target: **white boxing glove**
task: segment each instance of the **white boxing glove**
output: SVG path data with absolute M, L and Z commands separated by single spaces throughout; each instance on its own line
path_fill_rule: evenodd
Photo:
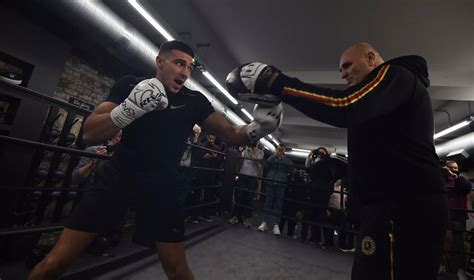
M 269 107 L 256 104 L 253 113 L 254 120 L 247 126 L 247 135 L 252 141 L 256 141 L 261 138 L 273 132 L 281 125 L 283 118 L 283 107 L 281 101 L 277 106 Z
M 168 99 L 163 85 L 157 78 L 150 78 L 142 81 L 135 86 L 128 97 L 118 106 L 111 111 L 111 118 L 116 126 L 122 129 L 145 114 L 154 110 L 162 110 L 167 108 L 168 104 Z

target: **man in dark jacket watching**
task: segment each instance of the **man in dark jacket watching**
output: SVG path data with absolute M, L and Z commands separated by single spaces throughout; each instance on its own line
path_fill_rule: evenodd
M 446 186 L 448 193 L 448 204 L 450 209 L 451 209 L 449 217 L 449 229 L 451 229 L 453 233 L 453 260 L 450 265 L 452 272 L 456 273 L 460 269 L 465 270 L 465 266 L 464 245 L 463 233 L 466 229 L 467 212 L 458 209 L 466 209 L 467 203 L 467 196 L 471 190 L 471 184 L 467 179 L 460 175 L 458 164 L 454 161 L 448 160 L 443 168 L 442 168 Z
M 318 147 L 309 154 L 305 162 L 305 166 L 310 169 L 311 187 L 311 195 L 310 195 L 312 203 L 318 205 L 312 209 L 311 220 L 323 224 L 329 224 L 328 208 L 329 198 L 334 189 L 333 184 L 335 180 L 332 177 L 330 166 L 328 162 L 330 159 L 330 155 L 325 147 Z M 333 235 L 334 229 L 322 227 L 318 225 L 311 225 L 311 233 L 310 242 L 312 242 L 320 245 L 322 249 L 327 250 L 331 249 L 333 242 Z M 323 236 L 320 235 L 322 230 Z
M 429 84 L 426 61 L 420 56 L 404 56 L 385 62 L 375 48 L 366 43 L 357 43 L 344 51 L 340 59 L 339 68 L 342 79 L 346 80 L 349 87 L 345 90 L 335 90 L 308 84 L 282 74 L 276 67 L 256 62 L 243 65 L 232 71 L 227 78 L 227 86 L 230 92 L 243 100 L 270 106 L 280 101 L 286 102 L 310 117 L 334 126 L 348 128 L 349 175 L 352 196 L 362 204 L 360 237 L 352 271 L 352 280 L 388 279 L 392 280 L 425 279 L 435 280 L 441 259 L 447 223 L 448 211 L 446 193 L 433 143 L 433 116 L 431 103 L 427 88 Z

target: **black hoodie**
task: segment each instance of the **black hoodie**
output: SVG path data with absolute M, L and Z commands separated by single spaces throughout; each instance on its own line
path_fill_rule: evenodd
M 280 74 L 272 85 L 271 91 L 281 93 L 283 101 L 293 106 L 311 118 L 339 127 L 345 127 L 348 131 L 349 174 L 352 194 L 363 202 L 368 203 L 384 199 L 400 199 L 445 192 L 441 177 L 441 173 L 433 142 L 433 118 L 431 102 L 427 89 L 429 83 L 426 62 L 421 56 L 404 56 L 386 62 L 375 69 L 361 82 L 344 90 L 334 90 L 304 83 L 297 79 Z

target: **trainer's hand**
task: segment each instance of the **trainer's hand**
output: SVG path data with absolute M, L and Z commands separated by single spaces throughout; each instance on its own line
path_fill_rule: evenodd
M 162 110 L 167 108 L 168 104 L 168 99 L 163 84 L 155 78 L 143 80 L 134 87 L 128 97 L 118 106 L 111 111 L 111 118 L 116 126 L 122 129 L 131 123 L 145 114 L 154 110 Z
M 277 93 L 268 92 L 272 84 L 275 79 L 281 71 L 273 66 L 268 65 L 257 62 L 245 64 L 236 68 L 231 72 L 228 75 L 226 79 L 226 86 L 231 94 L 242 100 L 268 106 L 275 106 L 279 104 L 281 100 Z
M 260 105 L 256 105 L 253 113 L 254 119 L 251 123 L 247 125 L 247 135 L 252 141 L 256 141 L 261 138 L 273 132 L 281 125 L 283 118 L 283 107 L 281 101 L 277 106 L 269 107 L 264 106 Z

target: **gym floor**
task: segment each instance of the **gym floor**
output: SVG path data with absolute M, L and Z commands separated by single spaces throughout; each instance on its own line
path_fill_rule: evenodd
M 240 225 L 227 225 L 207 234 L 187 242 L 187 255 L 190 267 L 197 279 L 322 279 L 329 280 L 350 279 L 353 256 L 352 254 L 345 254 L 338 251 L 324 251 L 308 243 L 304 243 L 285 237 L 274 236 L 271 231 L 264 233 L 258 232 L 256 228 L 248 229 Z M 95 278 L 100 280 L 113 279 L 167 279 L 159 263 L 158 257 L 154 255 Z
M 225 220 L 218 218 L 214 222 L 208 223 L 202 222 L 198 224 L 186 223 L 187 231 L 192 237 L 186 243 L 186 252 L 189 264 L 194 274 L 197 279 L 221 279 L 232 280 L 243 279 L 247 280 L 256 279 L 296 279 L 301 280 L 308 279 L 335 280 L 350 279 L 353 258 L 353 254 L 346 254 L 336 250 L 330 251 L 324 251 L 317 247 L 308 243 L 303 243 L 285 236 L 274 236 L 270 230 L 264 233 L 257 231 L 258 223 L 254 222 L 252 229 L 245 228 L 242 224 L 230 226 Z M 123 279 L 131 280 L 162 279 L 167 279 L 161 267 L 159 260 L 154 250 L 137 244 L 130 241 L 126 234 L 120 245 L 112 250 L 108 257 L 102 256 L 94 256 L 86 253 L 81 256 L 62 278 L 65 279 L 95 279 L 100 280 Z M 22 261 L 0 264 L 0 279 L 16 280 L 25 279 L 29 272 Z M 453 280 L 458 279 L 455 275 L 444 274 L 439 276 L 437 280 Z M 106 265 L 117 261 L 122 263 L 111 268 Z M 103 265 L 98 269 L 93 268 Z M 201 234 L 193 233 L 205 232 Z

